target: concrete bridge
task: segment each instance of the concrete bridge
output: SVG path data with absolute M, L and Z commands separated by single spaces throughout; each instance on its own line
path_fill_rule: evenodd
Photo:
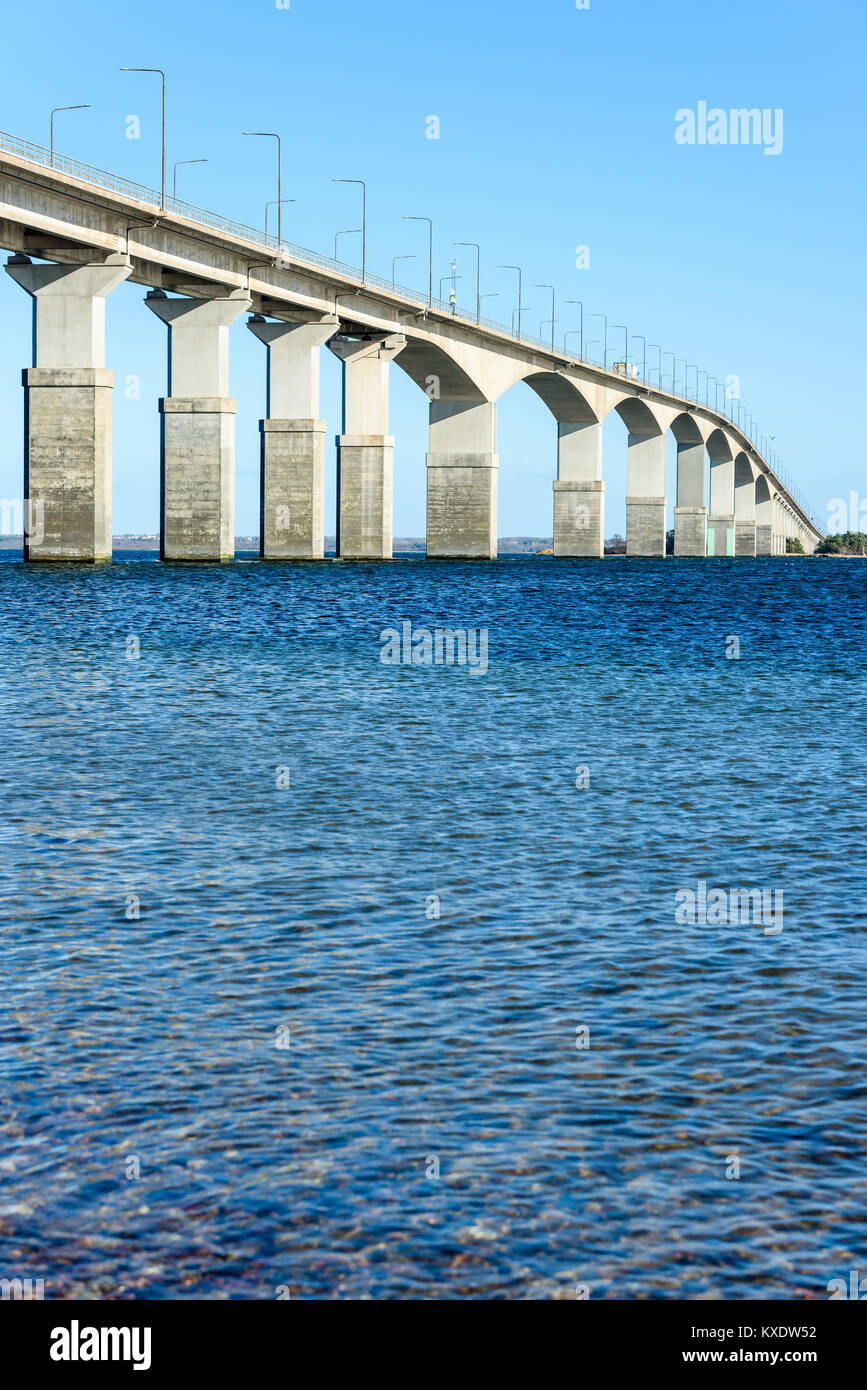
M 5 270 L 34 300 L 33 362 L 25 371 L 25 496 L 41 518 L 24 542 L 29 560 L 95 561 L 111 558 L 111 373 L 104 364 L 106 300 L 125 279 L 149 288 L 143 303 L 167 325 L 168 395 L 161 401 L 161 552 L 167 560 L 215 561 L 234 558 L 234 401 L 230 395 L 229 328 L 243 316 L 267 350 L 267 418 L 261 422 L 261 554 L 272 559 L 316 559 L 324 557 L 324 421 L 319 418 L 319 357 L 325 346 L 343 361 L 343 420 L 338 442 L 338 553 L 344 558 L 383 559 L 392 557 L 393 439 L 387 431 L 390 364 L 404 370 L 429 398 L 430 436 L 427 460 L 427 552 L 430 557 L 495 558 L 497 551 L 497 400 L 516 382 L 525 382 L 547 405 L 558 425 L 558 457 L 553 499 L 554 552 L 559 556 L 602 557 L 604 532 L 603 421 L 616 410 L 628 430 L 627 555 L 662 558 L 666 550 L 666 435 L 670 429 L 677 443 L 676 555 L 744 556 L 784 554 L 787 538 L 798 538 L 810 554 L 823 535 L 744 432 L 714 408 L 560 352 L 391 285 L 176 200 L 8 136 L 0 135 L 0 244 L 12 253 Z

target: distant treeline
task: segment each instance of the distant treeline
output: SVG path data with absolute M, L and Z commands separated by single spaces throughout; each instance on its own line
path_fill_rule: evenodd
M 867 555 L 867 533 L 849 532 L 828 536 L 818 545 L 815 553 L 819 555 Z

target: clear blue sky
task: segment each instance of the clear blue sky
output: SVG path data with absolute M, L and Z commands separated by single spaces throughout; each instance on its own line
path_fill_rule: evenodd
M 425 283 L 425 228 L 402 220 L 405 213 L 433 216 L 436 226 L 436 275 L 446 274 L 455 239 L 481 242 L 487 314 L 507 322 L 514 304 L 514 275 L 496 269 L 499 261 L 523 264 L 531 332 L 550 311 L 535 281 L 555 283 L 560 300 L 577 299 L 718 376 L 738 375 L 743 399 L 824 520 L 828 498 L 867 488 L 857 406 L 863 395 L 865 53 L 867 10 L 860 0 L 730 0 L 724 5 L 697 5 L 694 0 L 591 0 L 589 11 L 568 0 L 440 0 L 433 6 L 386 0 L 292 0 L 288 10 L 269 0 L 238 4 L 153 0 L 146 8 L 87 1 L 10 9 L 4 19 L 0 127 L 46 145 L 51 106 L 88 101 L 94 108 L 57 117 L 57 150 L 155 186 L 159 180 L 159 80 L 117 71 L 122 64 L 165 67 L 168 74 L 168 161 L 204 156 L 211 162 L 180 169 L 179 196 L 260 227 L 274 181 L 273 143 L 242 138 L 243 128 L 278 129 L 283 133 L 287 239 L 330 254 L 336 229 L 359 226 L 357 190 L 331 183 L 333 175 L 369 181 L 369 266 L 390 275 L 392 255 L 417 252 L 399 273 L 407 283 Z M 158 396 L 165 391 L 165 329 L 142 307 L 143 288 L 126 284 L 109 300 L 108 364 L 116 370 L 114 530 L 158 530 Z M 549 413 L 526 386 L 517 386 L 500 403 L 500 534 L 551 534 L 556 433 Z M 0 279 L 0 497 L 21 496 L 21 369 L 28 361 L 30 300 L 5 274 Z M 232 332 L 232 389 L 238 400 L 237 531 L 257 530 L 258 420 L 264 410 L 264 350 L 240 322 Z M 427 402 L 417 387 L 393 367 L 391 428 L 397 438 L 395 534 L 423 536 Z M 708 105 L 784 109 L 784 148 L 777 158 L 753 147 L 679 146 L 674 139 L 676 110 Z M 608 534 L 624 528 L 625 430 L 616 417 L 605 428 Z M 339 364 L 324 352 L 322 409 L 332 439 L 339 426 Z M 460 253 L 461 300 L 472 301 L 473 253 Z M 127 401 L 122 384 L 131 373 L 141 379 L 141 399 Z M 575 247 L 590 246 L 590 269 L 575 269 Z M 141 140 L 125 138 L 130 114 L 141 117 Z M 333 532 L 333 444 L 326 529 Z M 440 117 L 441 139 L 425 138 L 429 115 Z

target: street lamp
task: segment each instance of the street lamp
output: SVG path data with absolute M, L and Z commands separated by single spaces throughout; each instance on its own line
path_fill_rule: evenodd
M 672 359 L 672 384 L 671 388 L 672 394 L 674 394 L 675 382 L 676 361 L 675 356 L 673 353 L 666 351 L 662 351 L 660 356 L 670 356 Z
M 354 184 L 362 187 L 363 191 L 363 225 L 361 230 L 363 238 L 362 271 L 362 283 L 366 283 L 366 259 L 367 237 L 367 186 L 365 180 L 353 179 L 346 179 L 338 178 L 331 181 L 349 184 Z
M 393 257 L 393 263 L 392 267 L 393 271 L 392 282 L 392 288 L 395 288 L 396 281 L 395 274 L 397 261 L 408 259 L 418 259 L 417 255 L 413 254 L 411 255 L 402 255 Z
M 599 339 L 594 339 L 596 340 L 591 340 L 585 344 L 585 351 L 589 349 L 594 344 L 602 341 Z
M 522 300 L 522 278 L 523 274 L 521 266 L 502 264 L 497 267 L 516 270 L 518 277 L 518 305 L 517 309 L 518 321 L 518 328 L 517 335 L 520 340 L 521 334 Z M 513 311 L 512 322 L 512 332 L 514 337 L 515 331 L 514 326 L 515 316 Z
M 551 339 L 551 351 L 554 352 L 555 346 L 555 301 L 556 291 L 553 285 L 542 283 L 533 286 L 539 288 L 547 288 L 551 290 L 552 296 Z M 541 337 L 541 325 L 540 327 L 540 339 Z
M 658 354 L 657 374 L 658 378 L 658 388 L 662 391 L 662 384 L 661 380 L 662 374 L 661 360 L 662 356 L 662 352 L 661 345 L 649 344 L 651 349 L 657 350 Z
M 457 279 L 461 279 L 463 277 L 455 274 L 451 270 L 448 274 L 440 278 L 439 285 L 439 296 L 440 302 L 443 302 L 442 295 L 442 287 L 446 280 L 450 280 L 454 283 Z
M 54 167 L 54 117 L 57 112 L 81 109 L 91 109 L 91 104 L 75 104 L 77 105 L 64 106 L 52 109 L 50 116 L 50 158 L 51 166 Z
M 477 250 L 477 323 L 480 322 L 481 316 L 480 266 L 481 253 L 479 244 L 457 241 L 455 245 L 473 248 Z
M 430 259 L 429 282 L 429 307 L 432 307 L 433 301 L 433 222 L 431 218 L 410 215 L 410 216 L 405 215 L 403 220 L 415 220 L 425 222 L 429 225 L 429 243 Z
M 604 320 L 604 337 L 603 341 L 604 351 L 604 367 L 607 372 L 607 353 L 608 349 L 607 344 L 608 324 L 607 315 L 596 313 L 590 315 L 590 317 L 598 317 Z
M 518 338 L 521 336 L 520 327 L 521 316 L 523 312 L 529 312 L 532 306 L 518 305 L 512 312 L 511 328 L 512 336 L 516 336 L 516 326 L 515 328 L 516 314 L 519 318 Z
M 282 246 L 282 167 L 281 140 L 279 134 L 273 132 L 243 131 L 244 136 L 253 136 L 265 138 L 274 138 L 277 142 L 278 166 L 277 191 L 277 217 L 278 225 L 277 234 L 278 248 Z
M 268 232 L 269 210 L 271 206 L 277 206 L 276 200 L 273 200 L 265 204 L 265 234 L 267 238 Z M 296 199 L 283 199 L 281 201 L 283 205 L 288 205 L 294 203 Z
M 613 328 L 619 328 L 623 330 L 625 335 L 624 369 L 624 375 L 628 376 L 628 341 L 629 339 L 628 330 L 625 325 L 612 325 Z
M 685 369 L 684 374 L 684 397 L 686 394 L 686 378 L 688 367 L 687 359 L 675 359 L 675 373 L 677 365 L 681 362 L 683 363 Z M 676 394 L 676 375 L 673 384 L 673 394 Z
M 641 340 L 643 344 L 642 378 L 646 382 L 646 352 L 647 346 L 645 337 L 642 335 L 632 335 L 634 339 Z
M 583 340 L 583 322 L 584 314 L 583 303 L 580 301 L 567 300 L 566 303 L 579 306 L 580 310 L 580 325 L 578 331 L 580 335 L 580 344 L 579 359 L 583 360 L 584 343 Z
M 173 191 L 172 198 L 176 199 L 176 190 L 177 168 L 181 165 L 203 162 L 210 162 L 205 158 L 199 158 L 197 159 L 182 160 L 174 163 L 173 168 Z
M 362 229 L 344 229 L 339 231 L 335 234 L 334 245 L 334 258 L 335 262 L 338 261 L 338 238 L 342 235 L 358 234 L 361 233 Z
M 163 70 L 154 68 L 123 67 L 119 70 L 143 73 L 152 73 L 160 75 L 162 80 L 162 165 L 161 188 L 161 201 L 160 206 L 161 210 L 165 210 L 166 186 L 166 78 Z

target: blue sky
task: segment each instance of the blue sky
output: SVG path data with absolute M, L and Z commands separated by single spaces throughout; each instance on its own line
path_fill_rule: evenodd
M 425 227 L 403 221 L 404 213 L 433 217 L 437 276 L 447 273 L 455 239 L 481 242 L 486 314 L 507 322 L 515 303 L 514 276 L 497 263 L 522 264 L 532 333 L 550 313 L 540 281 L 558 288 L 558 332 L 578 325 L 573 298 L 720 377 L 739 376 L 742 398 L 824 521 L 829 498 L 867 489 L 864 447 L 852 429 L 863 368 L 865 83 L 867 12 L 862 0 L 735 0 L 701 7 L 692 0 L 592 0 L 584 11 L 571 0 L 444 0 L 420 6 L 386 0 L 295 0 L 284 10 L 271 0 L 240 4 L 154 0 L 146 9 L 83 0 L 83 5 L 42 4 L 37 36 L 32 15 L 19 7 L 4 17 L 0 128 L 47 145 L 50 107 L 88 101 L 93 108 L 57 116 L 57 150 L 152 185 L 159 183 L 159 80 L 118 71 L 121 65 L 162 66 L 168 73 L 168 161 L 206 157 L 210 161 L 179 170 L 179 196 L 261 227 L 265 201 L 275 196 L 273 142 L 244 139 L 243 128 L 276 129 L 283 134 L 286 238 L 331 255 L 335 230 L 359 226 L 358 190 L 332 183 L 332 177 L 367 178 L 369 185 L 369 267 L 390 276 L 392 255 L 418 253 L 399 268 L 399 278 L 421 288 L 426 282 Z M 165 329 L 142 307 L 143 287 L 123 285 L 108 302 L 108 365 L 115 369 L 114 531 L 158 531 L 158 396 L 165 392 Z M 554 421 L 528 387 L 516 386 L 499 405 L 500 534 L 550 535 L 556 454 Z M 0 281 L 0 496 L 21 496 L 21 367 L 27 365 L 30 301 L 5 274 Z M 257 530 L 258 420 L 264 410 L 265 354 L 241 320 L 232 332 L 232 389 L 237 399 L 237 532 Z M 392 368 L 391 427 L 396 437 L 395 533 L 424 535 L 426 399 L 404 374 Z M 783 109 L 785 145 L 777 158 L 750 146 L 681 146 L 675 140 L 675 113 L 705 100 L 712 106 Z M 624 529 L 626 433 L 617 417 L 605 425 L 606 533 Z M 332 440 L 339 427 L 339 367 L 324 351 L 322 409 Z M 473 301 L 474 253 L 458 251 L 461 300 Z M 326 530 L 333 534 L 333 442 Z M 126 139 L 128 115 L 141 118 L 141 139 Z M 590 247 L 590 269 L 575 268 L 578 245 Z M 127 400 L 123 382 L 140 377 L 140 399 Z M 425 138 L 430 115 L 440 118 L 440 140 Z M 344 238 L 341 256 L 349 261 L 359 238 Z

